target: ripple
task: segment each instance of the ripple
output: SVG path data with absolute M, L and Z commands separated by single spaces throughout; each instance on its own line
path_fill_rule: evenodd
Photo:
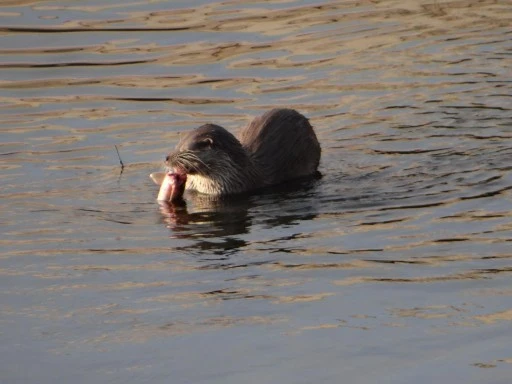
M 504 337 L 509 322 L 512 166 L 510 51 L 510 6 L 496 1 L 405 2 L 309 1 L 261 2 L 139 2 L 55 2 L 2 1 L 0 107 L 0 174 L 2 320 L 1 345 L 10 350 L 3 361 L 8 381 L 30 382 L 35 376 L 33 363 L 17 369 L 24 361 L 44 361 L 36 370 L 40 383 L 79 381 L 87 370 L 87 381 L 116 380 L 126 382 L 167 382 L 170 370 L 176 382 L 235 382 L 279 378 L 279 382 L 333 382 L 342 375 L 347 381 L 376 382 L 392 368 L 397 384 L 434 371 L 437 381 L 478 382 L 498 381 L 509 382 L 503 368 L 512 354 Z M 156 205 L 156 189 L 147 176 L 161 167 L 161 159 L 179 142 L 182 132 L 212 121 L 236 134 L 256 116 L 277 106 L 296 108 L 309 117 L 322 144 L 321 178 L 282 186 L 239 198 L 219 200 L 187 194 L 185 206 Z

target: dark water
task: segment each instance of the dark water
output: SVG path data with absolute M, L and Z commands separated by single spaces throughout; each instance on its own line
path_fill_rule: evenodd
M 0 383 L 12 383 L 510 383 L 512 375 L 512 69 L 512 8 L 508 1 L 331 1 L 221 2 L 199 1 L 69 1 L 3 0 L 0 5 L 0 170 L 1 252 Z M 155 203 L 156 189 L 148 177 L 179 139 L 179 133 L 210 121 L 236 132 L 254 117 L 275 106 L 294 107 L 309 117 L 322 144 L 321 179 L 219 203 L 189 198 L 186 209 L 163 210 Z M 118 146 L 125 167 L 122 173 L 114 146 Z

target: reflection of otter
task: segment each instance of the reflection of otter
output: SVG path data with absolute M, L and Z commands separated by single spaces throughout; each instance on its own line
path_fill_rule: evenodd
M 171 202 L 163 201 L 159 201 L 160 218 L 173 233 L 173 237 L 178 238 L 193 238 L 197 241 L 200 238 L 222 238 L 240 234 L 247 233 L 251 224 L 248 214 L 249 209 L 253 206 L 251 199 L 241 198 L 225 200 L 221 199 L 216 199 L 203 200 L 200 195 L 187 204 L 184 200 Z
M 266 188 L 257 194 L 230 196 L 229 198 L 217 197 L 192 192 L 193 198 L 174 202 L 160 201 L 159 206 L 160 210 L 159 221 L 164 224 L 171 230 L 173 238 L 193 240 L 192 244 L 179 250 L 188 250 L 194 253 L 202 253 L 208 250 L 212 253 L 232 251 L 236 251 L 246 244 L 247 238 L 238 236 L 244 234 L 249 234 L 253 225 L 257 225 L 267 229 L 276 227 L 289 226 L 300 221 L 308 221 L 316 218 L 318 201 L 315 197 L 318 184 L 316 179 L 312 178 L 295 180 L 272 187 Z
M 185 176 L 187 190 L 194 190 L 198 192 L 216 196 L 240 193 L 281 183 L 285 181 L 312 175 L 316 173 L 320 158 L 321 149 L 315 134 L 307 118 L 293 109 L 274 109 L 253 120 L 250 125 L 241 132 L 240 141 L 222 127 L 211 124 L 204 125 L 184 135 L 176 150 L 166 157 L 166 165 L 173 174 Z M 152 178 L 160 184 L 165 176 L 153 174 Z M 181 177 L 174 177 L 179 181 Z

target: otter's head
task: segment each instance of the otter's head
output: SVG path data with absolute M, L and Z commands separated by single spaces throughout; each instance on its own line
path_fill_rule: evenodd
M 185 134 L 177 146 L 175 151 L 170 153 L 165 159 L 165 163 L 169 170 L 178 174 L 187 175 L 186 189 L 195 190 L 204 193 L 218 195 L 242 192 L 253 187 L 256 182 L 252 163 L 247 153 L 238 140 L 230 133 L 222 127 L 212 124 L 207 124 Z

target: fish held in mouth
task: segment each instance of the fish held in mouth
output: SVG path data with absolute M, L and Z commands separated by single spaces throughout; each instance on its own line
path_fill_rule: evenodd
M 159 192 L 157 198 L 158 201 L 162 201 L 171 202 L 176 201 L 182 199 L 185 190 L 185 186 L 188 175 L 174 172 L 170 172 L 165 174 L 151 175 L 152 179 L 156 182 L 155 178 L 162 179 Z

